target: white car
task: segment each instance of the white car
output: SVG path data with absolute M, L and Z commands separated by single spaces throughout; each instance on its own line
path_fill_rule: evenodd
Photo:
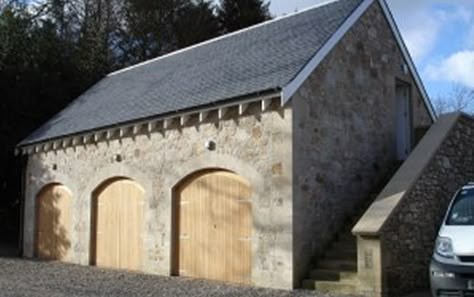
M 452 200 L 438 234 L 430 267 L 430 274 L 431 288 L 433 297 L 442 297 L 446 296 L 461 297 L 474 297 L 474 183 L 469 183 L 458 190 Z

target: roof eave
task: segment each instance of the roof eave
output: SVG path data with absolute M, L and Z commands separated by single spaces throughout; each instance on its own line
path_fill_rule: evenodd
M 270 99 L 278 99 L 282 107 L 284 103 L 281 96 L 282 92 L 281 88 L 277 87 L 271 89 L 265 90 L 250 94 L 245 95 L 235 98 L 226 99 L 221 101 L 203 106 L 199 106 L 183 110 L 170 112 L 165 114 L 156 115 L 151 117 L 136 119 L 132 121 L 124 122 L 108 126 L 99 127 L 95 129 L 87 130 L 72 134 L 67 134 L 52 138 L 38 140 L 30 142 L 26 139 L 16 145 L 17 154 L 20 151 L 25 151 L 29 148 L 50 143 L 60 142 L 66 139 L 70 139 L 79 137 L 83 137 L 86 135 L 93 135 L 99 133 L 103 133 L 109 130 L 141 125 L 151 121 L 164 121 L 168 119 L 180 118 L 184 118 L 194 114 L 206 113 L 213 110 L 218 110 L 248 104 L 253 102 L 262 101 L 262 110 L 264 110 L 264 102 Z

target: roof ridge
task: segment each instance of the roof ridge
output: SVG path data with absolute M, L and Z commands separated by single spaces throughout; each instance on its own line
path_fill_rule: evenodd
M 180 49 L 133 65 L 114 71 L 108 74 L 107 77 L 122 73 L 132 69 L 136 68 L 176 55 L 190 50 L 196 48 L 230 37 L 261 27 L 304 13 L 314 9 L 328 5 L 342 0 L 327 0 L 319 3 L 296 12 L 280 16 L 273 19 L 244 28 L 230 33 L 215 37 L 211 39 Z

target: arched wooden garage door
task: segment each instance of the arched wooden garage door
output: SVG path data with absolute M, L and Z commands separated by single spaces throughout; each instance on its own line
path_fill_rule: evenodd
M 71 236 L 71 213 L 72 193 L 64 186 L 58 184 L 47 186 L 38 193 L 37 200 L 36 253 L 37 257 L 44 260 L 64 260 L 66 259 L 71 247 L 70 234 Z
M 144 230 L 143 213 L 144 193 L 144 189 L 132 180 L 124 179 L 116 179 L 105 184 L 98 189 L 95 193 L 93 224 L 95 228 L 94 236 L 92 242 L 95 246 L 93 264 L 103 267 L 137 270 L 141 269 L 143 253 L 143 241 L 142 234 Z
M 207 171 L 193 175 L 177 187 L 175 194 L 175 254 L 175 274 L 184 276 L 240 283 L 250 283 L 252 262 L 251 243 L 252 223 L 251 198 L 251 189 L 249 183 L 238 175 L 224 171 Z

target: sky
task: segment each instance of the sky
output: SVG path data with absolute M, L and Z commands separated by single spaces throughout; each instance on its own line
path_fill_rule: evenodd
M 431 98 L 448 95 L 454 84 L 474 88 L 474 0 L 386 0 L 393 13 L 404 40 L 414 61 L 418 71 Z M 313 6 L 328 0 L 272 0 L 270 8 L 273 15 L 280 16 Z

